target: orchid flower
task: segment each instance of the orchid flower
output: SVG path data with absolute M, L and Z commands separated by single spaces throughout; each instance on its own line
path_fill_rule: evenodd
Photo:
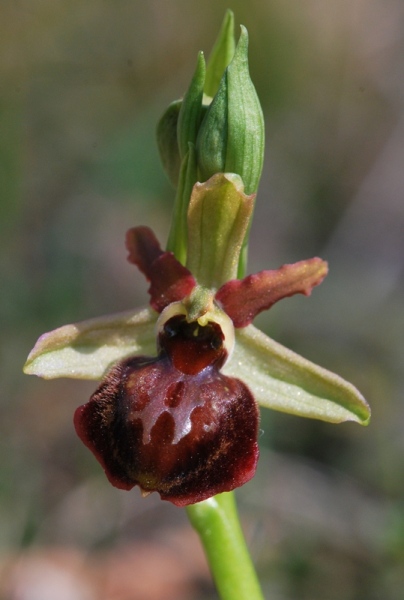
M 125 490 L 139 485 L 144 495 L 157 490 L 162 498 L 180 506 L 195 503 L 221 492 L 229 491 L 247 482 L 255 473 L 258 456 L 259 406 L 336 423 L 349 420 L 365 424 L 369 417 L 368 406 L 358 391 L 339 377 L 299 356 L 271 339 L 251 324 L 255 316 L 283 298 L 299 293 L 307 295 L 327 275 L 327 264 L 317 257 L 236 280 L 237 267 L 242 245 L 251 215 L 253 196 L 244 194 L 242 181 L 237 175 L 217 174 L 204 183 L 195 185 L 188 209 L 188 266 L 181 265 L 172 252 L 163 251 L 152 231 L 147 226 L 129 229 L 126 239 L 129 261 L 137 266 L 149 281 L 150 307 L 69 325 L 41 336 L 28 358 L 24 372 L 46 377 L 102 378 L 102 382 L 87 404 L 77 409 L 74 421 L 78 435 L 99 460 L 112 484 Z M 226 216 L 215 220 L 218 205 Z
M 222 51 L 207 72 L 200 53 L 196 71 L 185 98 L 169 107 L 158 126 L 159 145 L 164 167 L 177 189 L 173 221 L 167 250 L 163 250 L 151 229 L 138 226 L 127 231 L 126 243 L 129 261 L 138 267 L 149 282 L 150 306 L 135 310 L 68 325 L 41 336 L 28 357 L 24 372 L 46 378 L 65 377 L 102 380 L 89 401 L 75 411 L 74 424 L 79 437 L 95 455 L 113 486 L 128 490 L 138 485 L 144 496 L 156 490 L 162 498 L 180 506 L 193 504 L 245 484 L 255 473 L 258 457 L 259 406 L 336 423 L 350 420 L 366 425 L 370 414 L 366 401 L 351 384 L 287 349 L 254 327 L 253 318 L 280 300 L 298 293 L 308 295 L 324 278 L 329 267 L 317 257 L 244 277 L 246 247 L 256 192 L 262 167 L 264 134 L 262 112 L 248 72 L 247 31 L 243 28 L 236 50 L 221 79 L 216 77 L 218 63 L 228 65 L 228 51 Z

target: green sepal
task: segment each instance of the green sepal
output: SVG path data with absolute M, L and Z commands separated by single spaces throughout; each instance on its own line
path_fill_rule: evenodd
M 251 325 L 247 327 L 236 331 L 236 343 L 233 355 L 223 369 L 224 374 L 238 378 L 248 385 L 255 398 L 261 406 L 304 417 L 313 418 L 333 423 L 348 421 L 354 421 L 366 426 L 370 419 L 370 409 L 365 399 L 355 387 L 337 375 L 307 360 L 276 342 Z
M 242 177 L 245 187 L 246 193 L 251 194 L 257 191 L 263 165 L 264 145 L 264 123 L 262 111 L 257 95 L 249 74 L 248 61 L 248 32 L 242 25 L 241 34 L 232 61 L 225 71 L 220 83 L 218 91 L 209 107 L 200 127 L 197 140 L 197 158 L 199 171 L 202 181 L 206 180 L 216 173 L 231 172 Z
M 177 134 L 178 122 L 182 100 L 178 100 L 171 103 L 160 119 L 157 126 L 156 132 L 158 148 L 161 162 L 164 170 L 174 188 L 177 188 L 181 164 L 181 159 L 178 144 Z
M 195 146 L 198 131 L 201 120 L 203 92 L 205 80 L 206 67 L 203 53 L 199 51 L 196 69 L 188 89 L 181 104 L 177 127 L 177 134 L 178 144 L 181 160 L 187 154 L 190 142 Z
M 218 289 L 223 283 L 237 277 L 238 263 L 241 249 L 253 210 L 254 195 L 245 195 L 242 179 L 234 174 L 229 173 L 215 175 L 206 182 L 194 184 L 188 211 L 188 253 L 186 265 L 201 286 L 212 289 Z
M 231 61 L 235 51 L 234 20 L 234 14 L 229 8 L 225 15 L 219 34 L 210 54 L 207 64 L 205 84 L 204 91 L 207 96 L 214 97 L 218 90 L 221 79 L 225 70 Z
M 39 376 L 48 379 L 63 377 L 82 379 L 100 379 L 114 363 L 129 356 L 140 355 L 156 355 L 156 339 L 155 328 L 157 313 L 149 308 L 145 308 L 88 320 L 74 324 L 67 325 L 42 335 L 28 356 L 24 369 L 25 373 Z

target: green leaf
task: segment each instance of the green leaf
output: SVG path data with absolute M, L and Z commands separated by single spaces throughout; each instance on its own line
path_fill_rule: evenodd
M 157 315 L 153 310 L 147 308 L 141 310 L 131 311 L 92 319 L 78 323 L 64 326 L 42 335 L 29 355 L 24 368 L 25 374 L 33 374 L 48 379 L 63 377 L 82 379 L 100 379 L 115 362 L 132 355 L 152 355 L 156 354 L 155 326 Z
M 300 416 L 318 419 L 329 422 L 338 423 L 345 421 L 354 421 L 366 426 L 370 419 L 370 409 L 366 401 L 356 388 L 337 375 L 305 359 L 271 339 L 251 325 L 243 329 L 237 330 L 235 349 L 230 361 L 223 369 L 224 374 L 239 378 L 249 386 L 256 399 L 261 406 Z
M 217 174 L 204 183 L 197 183 L 193 189 L 188 211 L 188 251 L 187 266 L 201 286 L 213 289 L 217 289 L 224 283 L 236 277 L 240 252 L 251 216 L 253 208 L 254 195 L 248 196 L 244 194 L 244 187 L 241 178 L 233 174 Z
M 225 70 L 231 61 L 233 57 L 235 49 L 234 24 L 234 14 L 229 8 L 226 12 L 222 26 L 217 39 L 213 47 L 207 64 L 206 77 L 204 91 L 206 95 L 212 97 L 216 94 L 222 77 Z

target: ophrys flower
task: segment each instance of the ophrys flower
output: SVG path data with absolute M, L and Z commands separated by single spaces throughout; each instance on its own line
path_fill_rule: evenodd
M 163 498 L 181 507 L 240 486 L 254 476 L 258 455 L 257 437 L 259 421 L 258 404 L 294 414 L 335 422 L 350 420 L 366 424 L 369 418 L 369 408 L 359 392 L 350 384 L 283 347 L 251 325 L 255 316 L 281 299 L 297 293 L 307 294 L 326 277 L 327 265 L 320 258 L 315 258 L 252 275 L 240 280 L 235 279 L 241 249 L 252 211 L 252 197 L 245 195 L 240 177 L 228 174 L 214 176 L 204 184 L 196 184 L 189 204 L 188 219 L 189 236 L 187 266 L 182 265 L 171 252 L 163 251 L 151 230 L 142 226 L 129 230 L 126 242 L 130 260 L 145 274 L 150 283 L 150 308 L 66 326 L 41 336 L 27 360 L 25 371 L 45 377 L 104 378 L 87 404 L 76 409 L 75 426 L 79 437 L 95 454 L 113 485 L 127 490 L 138 484 L 144 494 L 157 490 Z M 217 220 L 218 206 L 224 217 Z

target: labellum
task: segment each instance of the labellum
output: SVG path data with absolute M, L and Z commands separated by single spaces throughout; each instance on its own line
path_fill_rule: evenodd
M 112 369 L 87 404 L 77 409 L 74 422 L 78 435 L 95 455 L 105 470 L 108 478 L 114 486 L 128 490 L 138 484 L 144 494 L 156 491 L 160 493 L 162 499 L 169 500 L 178 506 L 198 502 L 218 493 L 231 490 L 247 482 L 254 474 L 258 457 L 257 439 L 259 416 L 257 405 L 247 386 L 238 379 L 223 375 L 220 371 L 229 355 L 221 325 L 211 320 L 203 327 L 196 321 L 189 323 L 184 314 L 177 314 L 164 321 L 164 312 L 158 339 L 159 352 L 157 357 L 138 356 L 126 359 Z

